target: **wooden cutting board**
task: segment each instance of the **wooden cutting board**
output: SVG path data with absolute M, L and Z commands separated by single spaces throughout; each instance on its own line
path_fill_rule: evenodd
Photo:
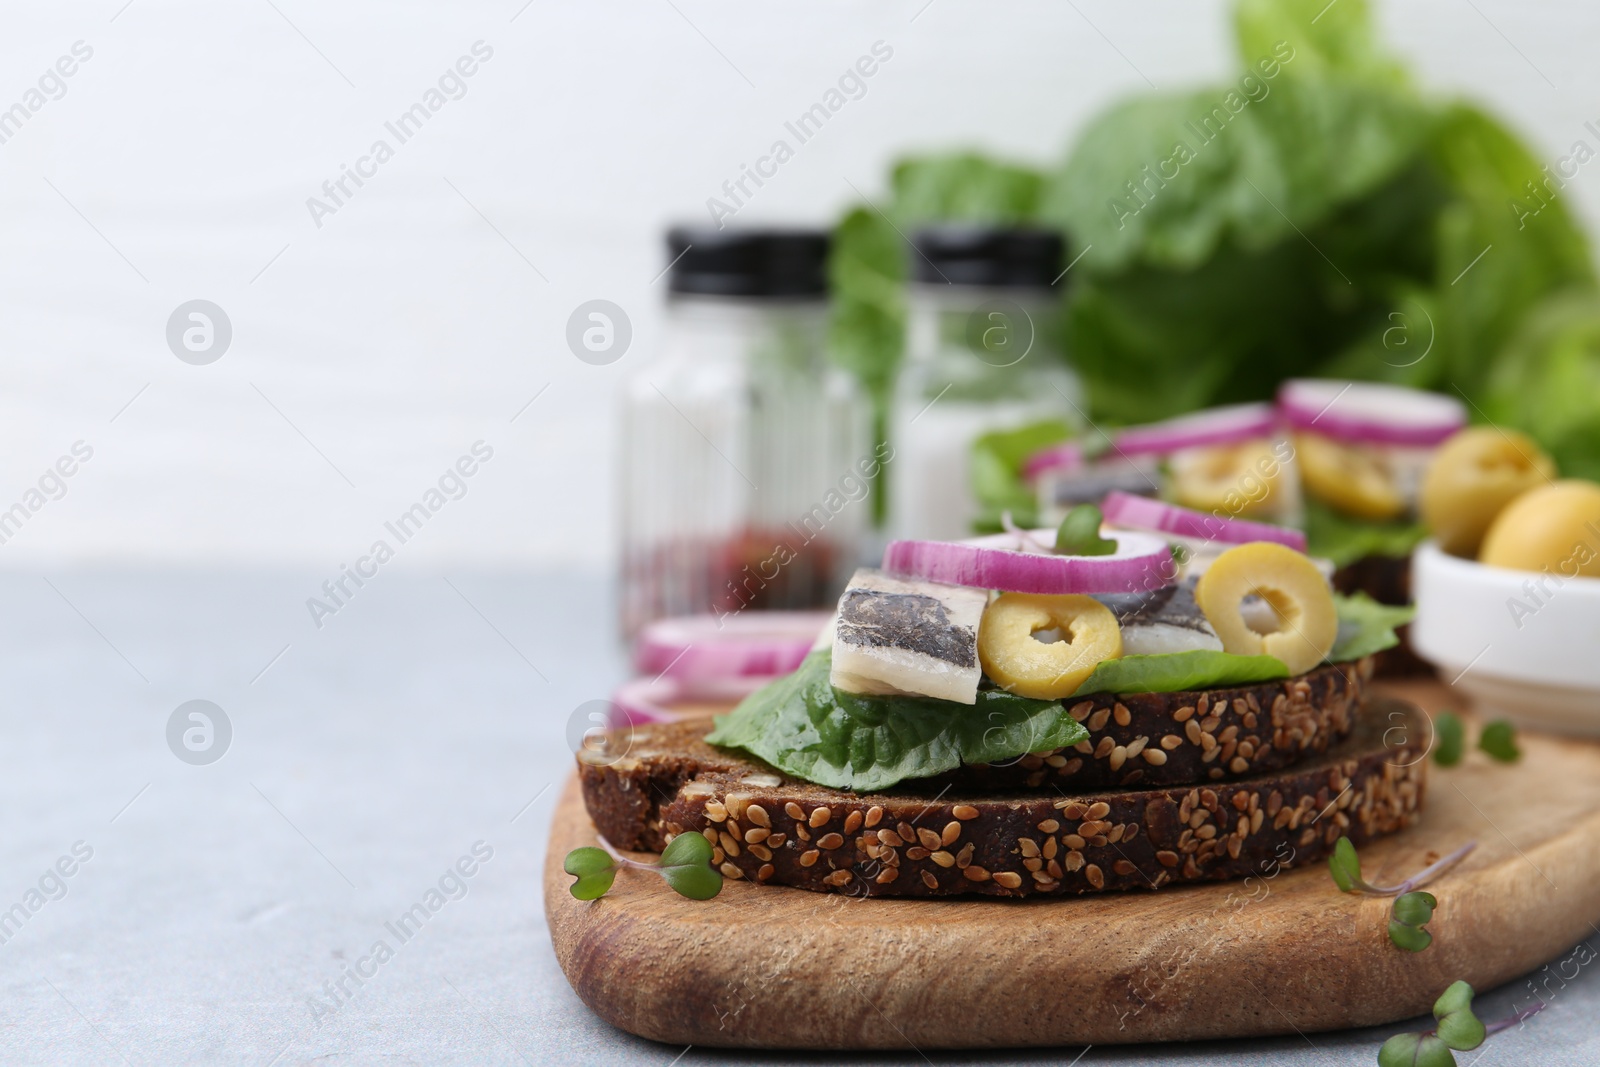
M 1323 864 L 1250 881 L 1052 900 L 872 900 L 730 881 L 712 902 L 679 898 L 654 876 L 621 874 L 608 897 L 588 903 L 572 899 L 561 863 L 569 849 L 596 842 L 574 778 L 556 811 L 545 876 L 546 912 L 557 957 L 577 994 L 601 1017 L 634 1034 L 669 1043 L 751 1048 L 920 1049 L 1094 1044 L 1286 1034 L 1372 1025 L 1423 1014 L 1451 980 L 1464 979 L 1483 991 L 1531 970 L 1600 928 L 1600 744 L 1523 734 L 1523 760 L 1507 767 L 1474 753 L 1455 769 L 1431 768 L 1425 813 L 1419 827 L 1361 850 L 1367 880 L 1391 885 L 1472 839 L 1479 845 L 1461 865 L 1427 888 L 1439 899 L 1432 946 L 1418 955 L 1395 949 L 1385 935 L 1390 899 L 1339 894 Z M 1431 711 L 1451 704 L 1444 686 L 1428 683 L 1387 687 Z

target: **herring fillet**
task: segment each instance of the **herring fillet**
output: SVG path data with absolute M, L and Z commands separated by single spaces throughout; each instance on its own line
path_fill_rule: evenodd
M 974 705 L 981 674 L 977 651 L 977 631 L 989 596 L 985 590 L 922 580 L 898 578 L 864 567 L 853 576 L 841 600 L 833 629 L 833 656 L 830 682 L 836 689 L 861 694 L 923 696 Z
M 1096 597 L 1116 614 L 1121 631 L 1124 655 L 1148 655 L 1194 650 L 1223 651 L 1222 642 L 1194 599 L 1194 584 L 1193 580 L 1145 593 L 1106 595 Z

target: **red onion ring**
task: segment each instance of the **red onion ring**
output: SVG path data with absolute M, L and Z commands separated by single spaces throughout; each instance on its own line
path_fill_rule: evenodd
M 612 694 L 608 726 L 615 728 L 654 722 L 666 722 L 728 709 L 773 679 L 769 677 L 752 676 L 693 686 L 672 678 L 637 678 L 618 687 Z
M 664 619 L 647 625 L 637 637 L 634 649 L 634 667 L 637 674 L 699 681 L 751 676 L 777 676 L 792 672 L 804 658 L 831 617 L 828 612 L 750 611 L 720 616 L 707 614 Z
M 1427 448 L 1439 444 L 1467 423 L 1466 407 L 1452 397 L 1390 384 L 1309 379 L 1286 380 L 1278 391 L 1278 408 L 1289 425 L 1346 441 Z
M 1270 524 L 1220 516 L 1114 490 L 1100 504 L 1107 523 L 1142 530 L 1154 531 L 1219 543 L 1233 544 L 1266 541 L 1282 544 L 1302 553 L 1306 552 L 1307 542 L 1303 531 Z
M 964 586 L 1037 594 L 1106 594 L 1150 591 L 1171 584 L 1177 574 L 1167 542 L 1149 534 L 1115 531 L 1104 534 L 1119 542 L 1116 553 L 1099 557 L 1058 555 L 1024 548 L 1029 539 L 1006 533 L 964 542 L 892 541 L 885 550 L 883 568 L 890 573 Z M 1047 545 L 1054 541 L 1055 530 L 1036 530 L 1031 537 Z
M 1117 450 L 1126 456 L 1164 454 L 1185 448 L 1234 443 L 1274 435 L 1278 420 L 1272 405 L 1267 403 L 1248 403 L 1211 408 L 1152 424 L 1126 428 L 1115 433 L 1114 438 Z

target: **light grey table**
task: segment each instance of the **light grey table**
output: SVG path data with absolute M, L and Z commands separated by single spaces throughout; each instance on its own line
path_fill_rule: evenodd
M 0 864 L 1 1063 L 118 1064 L 751 1063 L 1260 1064 L 1372 1064 L 1385 1030 L 1214 1044 L 858 1057 L 730 1053 L 656 1045 L 615 1030 L 591 1015 L 570 990 L 555 961 L 541 911 L 540 874 L 553 798 L 569 767 L 566 719 L 583 702 L 604 697 L 626 668 L 610 625 L 610 597 L 600 576 L 381 572 L 317 629 L 305 604 L 328 575 L 197 571 L 0 573 L 1 798 L 5 829 Z M 1586 966 L 1570 984 L 1551 979 L 1551 1008 L 1521 1031 L 1499 1035 L 1462 1065 L 1600 1063 L 1600 983 Z M 232 726 L 223 758 L 201 766 L 179 760 L 168 742 L 168 721 L 181 703 L 214 701 Z M 1505 1015 L 1522 983 L 1479 999 L 1486 1014 Z

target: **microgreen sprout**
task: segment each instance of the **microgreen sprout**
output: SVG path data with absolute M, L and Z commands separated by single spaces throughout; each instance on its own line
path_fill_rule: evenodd
M 658 863 L 636 861 L 621 855 L 603 837 L 599 838 L 602 847 L 583 847 L 570 851 L 564 860 L 564 871 L 576 878 L 569 891 L 579 900 L 593 900 L 605 895 L 611 888 L 618 870 L 628 868 L 653 872 L 660 875 L 674 891 L 690 899 L 705 900 L 716 896 L 722 887 L 723 875 L 710 865 L 713 852 L 711 845 L 699 833 L 683 833 L 674 837 L 663 852 Z
M 1359 892 L 1371 895 L 1396 897 L 1387 929 L 1391 942 L 1401 949 L 1412 952 L 1421 952 L 1431 944 L 1432 936 L 1423 926 L 1431 919 L 1438 903 L 1433 894 L 1417 891 L 1419 887 L 1455 865 L 1476 847 L 1476 842 L 1470 842 L 1409 878 L 1393 886 L 1375 886 L 1362 879 L 1359 860 L 1354 846 L 1346 836 L 1338 840 L 1329 861 L 1330 874 L 1341 892 Z
M 1472 1011 L 1473 988 L 1465 981 L 1456 981 L 1449 986 L 1433 1005 L 1436 1029 L 1418 1033 L 1401 1033 L 1389 1038 L 1378 1051 L 1378 1067 L 1456 1067 L 1455 1051 L 1468 1051 L 1478 1048 L 1487 1037 L 1522 1023 L 1545 1007 L 1542 1001 L 1514 1014 L 1510 1018 L 1486 1025 Z
M 1440 766 L 1450 767 L 1459 764 L 1466 751 L 1465 728 L 1461 718 L 1449 711 L 1440 713 L 1433 718 L 1434 739 L 1433 758 Z M 1516 743 L 1515 728 L 1508 720 L 1500 719 L 1486 724 L 1479 733 L 1477 747 L 1495 760 L 1502 762 L 1515 762 L 1522 755 Z
M 1484 726 L 1479 738 L 1478 747 L 1492 758 L 1502 762 L 1514 762 L 1522 755 L 1516 744 L 1515 729 L 1509 721 L 1501 719 L 1490 722 Z
M 1459 862 L 1476 847 L 1476 841 L 1470 842 L 1409 878 L 1393 886 L 1374 886 L 1364 881 L 1361 876 L 1359 860 L 1354 846 L 1347 837 L 1340 838 L 1329 861 L 1330 873 L 1342 892 L 1361 892 L 1373 895 L 1395 896 L 1407 893 L 1423 885 Z
M 1438 765 L 1446 767 L 1454 766 L 1460 762 L 1464 752 L 1464 730 L 1461 720 L 1456 714 L 1446 711 L 1438 714 L 1432 721 L 1436 740 L 1433 752 L 1433 758 Z
M 1402 894 L 1395 899 L 1392 910 L 1392 916 L 1388 924 L 1388 935 L 1392 943 L 1404 950 L 1412 952 L 1421 952 L 1431 944 L 1432 936 L 1423 926 L 1431 919 L 1438 902 L 1432 894 L 1422 891 L 1413 891 Z
M 1063 519 L 1057 530 L 1054 547 L 1056 553 L 1083 556 L 1098 556 L 1109 555 L 1117 550 L 1116 540 L 1102 537 L 1100 533 L 1103 517 L 1101 510 L 1093 504 L 1081 504 L 1072 508 Z

